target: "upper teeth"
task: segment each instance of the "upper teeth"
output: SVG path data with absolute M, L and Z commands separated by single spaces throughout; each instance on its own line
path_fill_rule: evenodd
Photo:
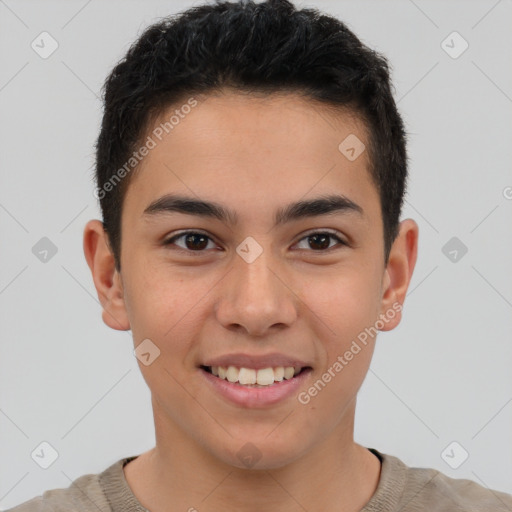
M 301 367 L 270 367 L 257 370 L 243 367 L 239 368 L 234 366 L 222 367 L 224 366 L 211 366 L 212 374 L 218 376 L 219 378 L 227 380 L 232 383 L 237 383 L 244 385 L 261 385 L 265 386 L 274 384 L 274 382 L 279 382 L 285 379 L 290 379 L 301 371 Z

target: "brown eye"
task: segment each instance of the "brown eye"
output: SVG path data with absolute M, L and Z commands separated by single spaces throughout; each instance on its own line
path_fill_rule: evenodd
M 309 241 L 309 244 L 311 248 L 316 250 L 319 249 L 325 249 L 329 248 L 331 236 L 330 235 L 322 234 L 316 234 L 308 237 Z
M 322 252 L 333 247 L 331 244 L 331 240 L 335 240 L 339 243 L 334 245 L 347 245 L 344 241 L 334 234 L 327 232 L 314 232 L 316 233 L 311 233 L 302 239 L 299 244 L 304 240 L 308 240 L 308 247 L 305 249 L 310 249 L 314 251 L 318 251 Z M 304 249 L 304 247 L 301 248 Z
M 209 237 L 202 233 L 189 231 L 175 236 L 166 241 L 164 245 L 170 245 L 174 244 L 178 240 L 183 239 L 184 246 L 176 243 L 176 245 L 184 250 L 192 251 L 201 252 L 208 246 L 208 241 L 211 241 L 210 237 Z

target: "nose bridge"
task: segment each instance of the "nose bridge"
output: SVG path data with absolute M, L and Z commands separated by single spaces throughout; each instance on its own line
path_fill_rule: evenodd
M 267 302 L 271 302 L 277 300 L 274 291 L 276 277 L 272 268 L 272 259 L 269 255 L 270 251 L 267 251 L 251 262 L 247 262 L 244 260 L 237 262 L 237 267 L 236 271 L 244 286 L 243 290 L 249 297 L 262 298 Z
M 244 253 L 238 254 L 234 257 L 231 269 L 224 284 L 223 292 L 219 298 L 219 302 L 217 310 L 218 320 L 226 327 L 243 327 L 248 333 L 260 335 L 273 326 L 283 327 L 292 323 L 296 315 L 294 302 L 290 291 L 276 274 L 279 274 L 279 264 L 268 248 L 263 250 L 254 258 L 246 257 Z
M 234 272 L 239 285 L 235 287 L 235 294 L 237 301 L 246 308 L 253 309 L 261 314 L 266 310 L 272 309 L 278 301 L 278 295 L 281 291 L 277 290 L 276 281 L 277 279 L 272 269 L 272 257 L 270 249 L 266 249 L 252 261 L 239 256 L 234 263 Z

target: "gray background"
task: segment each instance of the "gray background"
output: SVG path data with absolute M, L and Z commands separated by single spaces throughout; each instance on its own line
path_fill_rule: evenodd
M 512 6 L 510 0 L 462 1 L 309 1 L 297 5 L 318 7 L 343 19 L 365 43 L 385 54 L 391 62 L 398 103 L 410 135 L 410 186 L 403 218 L 413 217 L 420 226 L 419 256 L 399 328 L 380 334 L 371 368 L 361 390 L 356 418 L 356 442 L 398 456 L 408 465 L 434 467 L 455 478 L 468 478 L 494 489 L 512 493 L 512 249 L 511 211 L 512 207 L 512 125 Z M 101 311 L 82 249 L 82 229 L 89 218 L 100 218 L 92 184 L 93 148 L 101 117 L 100 88 L 106 75 L 143 28 L 160 17 L 201 2 L 182 1 L 82 1 L 52 2 L 0 0 L 0 225 L 2 234 L 0 276 L 1 345 L 0 373 L 0 508 L 8 508 L 48 489 L 66 487 L 81 474 L 100 472 L 119 458 L 147 450 L 155 444 L 149 393 L 133 355 L 130 333 L 110 330 L 101 322 Z M 30 456 L 43 440 L 53 445 L 60 457 L 47 469 L 42 469 Z M 30 46 L 42 31 L 48 31 L 60 46 L 49 58 L 43 60 Z M 469 48 L 456 59 L 447 54 L 441 43 L 455 30 L 469 43 Z M 58 252 L 44 264 L 31 250 L 42 237 L 50 238 Z M 454 263 L 441 250 L 452 237 L 457 237 L 469 250 Z M 452 53 L 461 50 L 461 40 L 447 39 Z M 456 469 L 449 467 L 460 461 L 464 449 L 470 457 Z M 443 453 L 446 447 L 454 441 L 460 444 Z

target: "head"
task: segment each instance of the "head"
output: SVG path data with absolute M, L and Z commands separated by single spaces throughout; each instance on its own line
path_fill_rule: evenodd
M 139 364 L 152 393 L 156 420 L 162 432 L 185 435 L 218 461 L 243 467 L 238 451 L 249 439 L 263 453 L 262 465 L 277 467 L 294 460 L 337 429 L 350 436 L 356 395 L 369 367 L 377 330 L 392 330 L 400 321 L 402 305 L 416 259 L 417 227 L 413 220 L 399 221 L 408 176 L 404 127 L 392 96 L 388 65 L 384 57 L 362 44 L 342 22 L 312 9 L 296 10 L 288 0 L 201 5 L 147 28 L 107 78 L 104 93 L 105 109 L 97 146 L 96 181 L 104 222 L 90 221 L 84 235 L 84 249 L 104 309 L 103 320 L 114 329 L 132 329 L 135 347 L 145 340 L 152 364 Z M 266 406 L 234 403 L 210 389 L 211 368 L 231 362 L 238 366 L 260 369 L 295 363 L 304 370 L 293 396 Z M 273 432 L 287 411 L 294 411 L 294 420 Z

